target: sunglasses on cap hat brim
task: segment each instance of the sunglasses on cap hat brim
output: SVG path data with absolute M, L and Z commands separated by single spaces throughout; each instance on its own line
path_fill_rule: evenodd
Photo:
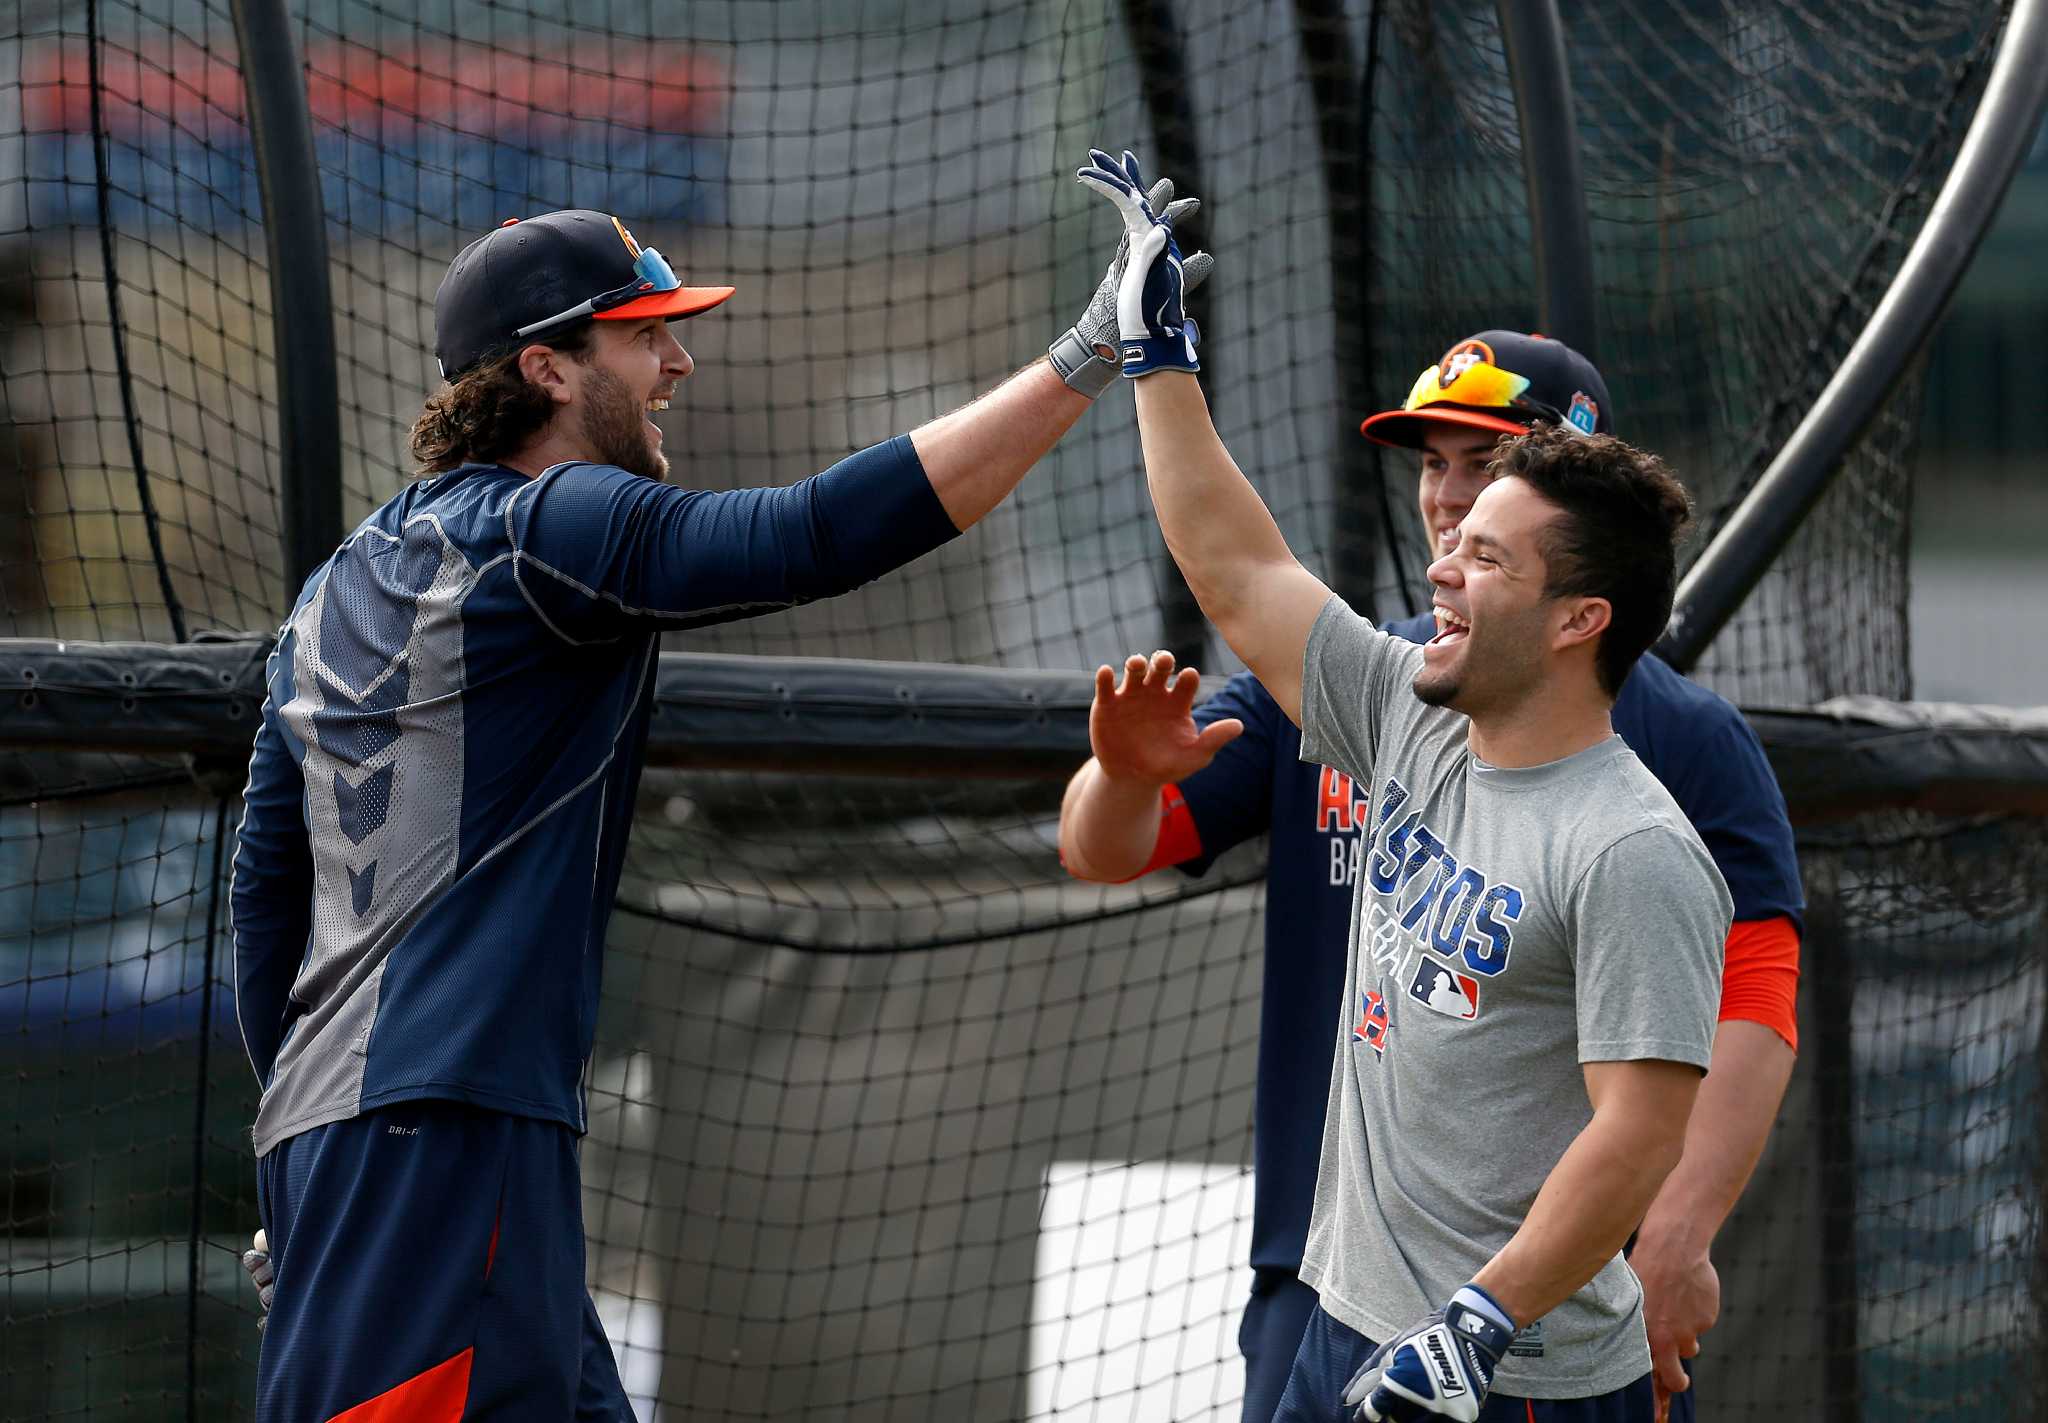
M 1484 344 L 1476 341 L 1461 346 L 1442 362 L 1433 363 L 1421 370 L 1401 408 L 1367 417 L 1360 425 L 1361 434 L 1378 443 L 1401 448 L 1421 448 L 1433 426 L 1452 426 L 1517 435 L 1542 420 L 1572 428 L 1562 412 L 1527 395 L 1530 380 L 1497 364 Z
M 516 335 L 522 339 L 580 319 L 627 321 L 655 318 L 674 319 L 691 316 L 719 305 L 734 294 L 735 287 L 686 287 L 658 250 L 643 247 L 634 261 L 634 279 L 622 286 L 590 298 L 557 314 L 518 328 Z

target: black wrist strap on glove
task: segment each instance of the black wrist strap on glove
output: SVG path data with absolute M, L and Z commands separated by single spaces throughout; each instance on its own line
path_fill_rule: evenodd
M 1061 376 L 1067 385 L 1091 399 L 1096 398 L 1118 379 L 1121 370 L 1115 356 L 1105 358 L 1084 340 L 1077 328 L 1069 328 L 1056 339 L 1048 349 L 1048 362 Z

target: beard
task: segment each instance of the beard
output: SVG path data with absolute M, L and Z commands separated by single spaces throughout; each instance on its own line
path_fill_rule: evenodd
M 1501 617 L 1498 613 L 1485 631 L 1468 633 L 1455 660 L 1442 667 L 1423 666 L 1416 674 L 1410 687 L 1419 701 L 1431 707 L 1446 707 L 1472 717 L 1498 713 L 1519 703 L 1542 677 L 1542 658 L 1538 651 L 1543 630 L 1540 611 L 1529 617 Z
M 581 416 L 582 431 L 595 460 L 655 481 L 665 479 L 670 463 L 651 442 L 645 429 L 645 404 L 633 400 L 623 381 L 607 370 L 592 368 L 584 382 L 585 399 Z
M 1425 666 L 1416 675 L 1412 683 L 1412 692 L 1423 705 L 1434 707 L 1452 706 L 1462 688 L 1462 682 L 1455 668 L 1433 670 Z

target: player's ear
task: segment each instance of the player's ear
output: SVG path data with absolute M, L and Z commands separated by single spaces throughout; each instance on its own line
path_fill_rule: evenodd
M 523 378 L 528 382 L 545 390 L 556 404 L 568 404 L 572 397 L 572 391 L 566 371 L 567 362 L 562 353 L 547 345 L 537 343 L 526 346 L 519 354 L 518 367 Z
M 1579 597 L 1560 600 L 1561 620 L 1553 637 L 1553 649 L 1560 651 L 1596 641 L 1612 622 L 1612 606 L 1608 599 L 1598 597 Z

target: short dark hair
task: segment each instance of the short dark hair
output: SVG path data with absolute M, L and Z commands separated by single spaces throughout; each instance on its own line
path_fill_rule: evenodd
M 1599 597 L 1608 600 L 1613 613 L 1597 649 L 1596 670 L 1603 689 L 1614 697 L 1639 657 L 1660 637 L 1670 619 L 1677 583 L 1677 552 L 1691 523 L 1691 501 L 1680 481 L 1659 458 L 1608 435 L 1584 435 L 1560 426 L 1545 424 L 1503 441 L 1491 467 L 1495 477 L 1519 477 L 1561 512 L 1539 542 L 1546 567 L 1545 597 Z
M 518 366 L 521 351 L 534 344 L 544 344 L 579 361 L 588 359 L 595 323 L 586 320 L 539 341 L 523 341 L 486 359 L 428 398 L 410 433 L 410 449 L 420 475 L 444 472 L 466 464 L 495 462 L 517 451 L 552 419 L 557 407 L 547 393 L 525 379 Z

